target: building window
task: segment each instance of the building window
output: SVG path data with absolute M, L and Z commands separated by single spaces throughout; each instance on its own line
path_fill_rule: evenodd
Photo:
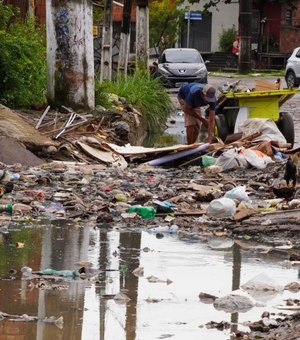
M 293 10 L 290 9 L 286 10 L 286 14 L 285 19 L 287 24 L 292 25 L 292 11 Z

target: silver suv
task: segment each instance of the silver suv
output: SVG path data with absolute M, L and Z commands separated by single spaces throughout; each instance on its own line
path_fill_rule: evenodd
M 287 85 L 288 88 L 291 88 L 296 87 L 300 85 L 300 47 L 296 47 L 298 48 L 295 48 L 292 54 L 287 61 L 287 63 L 285 71 L 285 78 Z

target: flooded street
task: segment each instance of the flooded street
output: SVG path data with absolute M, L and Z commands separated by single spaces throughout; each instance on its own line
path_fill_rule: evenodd
M 289 297 L 295 298 L 295 294 L 288 292 L 270 295 L 255 296 L 257 301 L 263 302 L 263 306 L 254 308 L 245 313 L 228 313 L 216 310 L 212 304 L 201 303 L 198 295 L 203 292 L 220 297 L 227 295 L 258 274 L 265 274 L 278 285 L 284 285 L 292 281 L 297 281 L 299 273 L 297 268 L 287 269 L 281 264 L 285 257 L 278 252 L 274 257 L 269 254 L 270 247 L 262 246 L 246 251 L 241 249 L 230 240 L 217 238 L 211 238 L 206 242 L 186 240 L 179 235 L 149 233 L 145 231 L 125 231 L 102 228 L 80 227 L 71 223 L 57 221 L 53 223 L 40 221 L 36 226 L 16 225 L 8 238 L 3 235 L 0 247 L 1 256 L 0 309 L 10 314 L 37 316 L 39 321 L 35 322 L 25 322 L 4 320 L 0 323 L 2 338 L 43 339 L 101 339 L 105 340 L 136 339 L 230 339 L 231 330 L 246 328 L 241 324 L 247 321 L 256 321 L 265 310 L 277 312 L 276 306 Z M 13 269 L 19 270 L 22 266 L 29 266 L 35 270 L 49 268 L 60 270 L 75 268 L 75 262 L 88 261 L 92 263 L 95 270 L 101 270 L 95 276 L 54 280 L 50 286 L 42 278 L 39 280 L 9 279 L 9 272 Z M 226 330 L 208 329 L 205 325 L 212 321 L 234 323 Z M 63 325 L 44 322 L 44 318 L 52 316 L 56 319 L 63 317 Z M 125 293 L 131 301 L 126 302 L 112 298 L 119 292 Z M 29 246 L 16 250 L 14 242 L 29 242 Z M 144 276 L 135 275 L 131 272 L 138 267 L 144 267 Z
M 209 194 L 198 197 L 198 193 L 210 184 L 223 195 L 228 189 L 219 186 L 222 180 L 225 184 L 250 182 L 252 199 L 266 200 L 270 194 L 267 179 L 263 183 L 264 169 L 257 178 L 255 170 L 245 179 L 246 170 L 236 175 L 205 174 L 199 166 L 182 169 L 178 166 L 172 168 L 150 167 L 146 164 L 132 164 L 124 169 L 65 164 L 47 168 L 19 169 L 21 176 L 16 176 L 14 193 L 4 198 L 8 201 L 22 202 L 32 209 L 11 215 L 1 212 L 0 243 L 0 340 L 152 340 L 156 339 L 197 340 L 223 340 L 234 339 L 233 333 L 250 331 L 247 322 L 259 320 L 265 311 L 277 316 L 282 312 L 289 314 L 295 310 L 285 310 L 285 300 L 298 298 L 300 293 L 283 288 L 288 284 L 300 282 L 300 262 L 291 264 L 288 250 L 300 251 L 298 242 L 271 232 L 269 243 L 258 243 L 251 232 L 234 234 L 229 227 L 230 223 L 241 229 L 244 225 L 239 221 L 220 219 L 211 224 L 205 215 Z M 247 296 L 252 305 L 248 308 L 227 309 L 218 307 L 216 300 L 244 287 L 252 278 L 257 283 L 262 280 L 273 288 L 269 290 L 249 290 Z M 129 218 L 128 207 L 149 202 L 164 202 L 168 200 L 174 203 L 175 210 L 148 220 L 137 215 Z M 175 91 L 170 94 L 177 110 L 168 120 L 166 132 L 180 144 L 186 144 L 182 112 L 177 108 Z M 283 110 L 293 112 L 296 134 L 295 147 L 299 147 L 300 139 L 299 93 L 284 105 Z M 217 87 L 225 80 L 218 77 L 211 77 L 211 83 Z M 254 80 L 246 78 L 250 87 Z

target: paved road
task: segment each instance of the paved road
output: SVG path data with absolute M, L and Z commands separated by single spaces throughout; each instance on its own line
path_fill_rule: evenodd
M 284 112 L 288 112 L 292 113 L 294 119 L 295 131 L 295 143 L 294 147 L 300 147 L 300 92 L 299 92 L 285 103 L 281 106 L 280 111 Z M 254 87 L 256 79 L 262 79 L 271 81 L 275 82 L 278 77 L 255 77 L 241 78 L 225 76 L 215 76 L 211 75 L 208 82 L 217 88 L 228 82 L 229 83 L 235 82 L 240 79 L 240 84 L 250 89 Z M 175 134 L 179 135 L 179 142 L 185 142 L 185 133 L 183 123 L 183 118 L 180 112 L 178 112 L 180 109 L 177 102 L 177 95 L 178 89 L 170 89 L 170 96 L 176 108 L 176 112 L 170 117 L 170 121 L 176 119 L 176 125 L 168 124 L 171 127 L 168 129 L 168 133 Z M 285 88 L 286 84 L 283 77 L 281 77 L 281 88 Z

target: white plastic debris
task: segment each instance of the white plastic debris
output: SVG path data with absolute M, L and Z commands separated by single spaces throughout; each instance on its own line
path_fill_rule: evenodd
M 236 207 L 235 203 L 232 199 L 224 197 L 218 199 L 216 199 L 210 202 L 210 203 L 206 211 L 208 216 L 216 218 L 232 217 L 235 213 L 236 211 Z
M 250 200 L 247 192 L 246 191 L 246 186 L 238 186 L 234 188 L 225 193 L 225 197 L 229 198 L 233 200 L 236 200 L 240 202 L 244 201 L 248 202 Z
M 244 290 L 251 291 L 249 290 L 256 291 L 260 291 L 267 292 L 265 291 L 279 292 L 283 290 L 283 287 L 275 283 L 269 276 L 264 273 L 261 273 L 250 280 L 241 286 Z

